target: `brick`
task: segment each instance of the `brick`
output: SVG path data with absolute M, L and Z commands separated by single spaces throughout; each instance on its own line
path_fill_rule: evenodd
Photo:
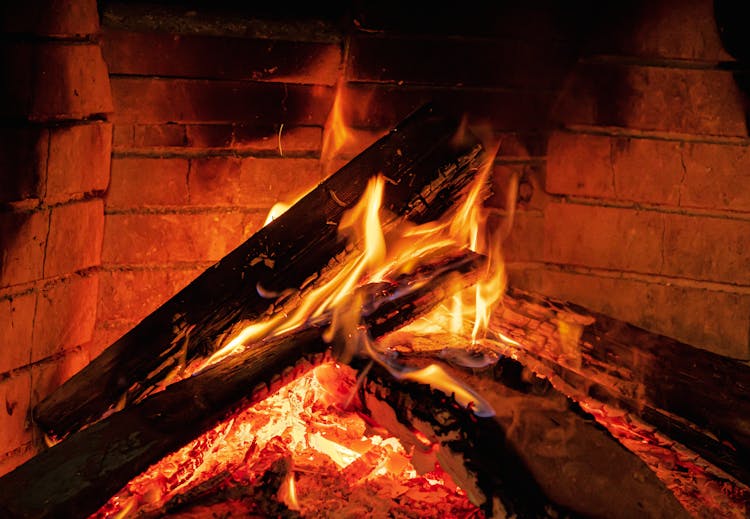
M 571 47 L 559 41 L 535 39 L 505 39 L 501 40 L 479 39 L 416 38 L 411 37 L 359 35 L 353 38 L 349 55 L 348 80 L 455 86 L 529 88 L 557 88 L 574 58 Z
M 112 214 L 107 216 L 102 257 L 103 264 L 161 264 L 175 262 L 216 261 L 240 243 L 243 236 L 243 214 L 235 212 L 213 212 L 193 214 Z
M 317 185 L 323 178 L 319 161 L 314 159 L 263 159 L 250 157 L 242 160 L 240 184 L 243 188 L 239 193 L 239 200 L 241 204 L 251 207 L 266 207 L 278 202 L 292 203 Z
M 4 373 L 30 363 L 30 357 L 35 308 L 37 297 L 36 291 L 7 298 L 0 299 L 0 328 L 3 332 L 4 350 L 0 360 L 0 373 Z
M 99 18 L 96 0 L 36 0 L 28 2 L 9 2 L 4 4 L 0 24 L 3 32 L 10 33 L 28 33 L 45 36 L 57 36 L 78 37 L 96 34 L 99 29 Z
M 49 211 L 20 212 L 13 212 L 0 213 L 0 251 L 2 251 L 2 260 L 0 264 L 0 287 L 15 285 L 42 278 L 46 243 L 49 226 Z
M 553 203 L 548 206 L 545 212 L 544 232 L 545 236 L 544 253 L 545 261 L 552 262 L 637 272 L 660 273 L 662 268 L 662 238 L 664 231 L 664 215 L 651 211 L 638 211 L 627 209 Z
M 544 235 L 544 218 L 540 213 L 519 211 L 515 214 L 511 230 L 509 234 L 503 243 L 502 248 L 503 255 L 506 262 L 518 262 L 539 261 L 543 257 Z
M 240 197 L 240 192 L 244 190 L 254 191 L 255 187 L 241 181 L 240 175 L 241 159 L 230 157 L 210 157 L 212 158 L 191 159 L 189 182 L 190 203 L 198 205 L 237 205 Z
M 41 188 L 41 173 L 46 167 L 49 135 L 47 130 L 28 126 L 21 127 L 6 127 L 0 128 L 0 203 L 40 197 Z
M 606 10 L 608 15 L 607 21 L 589 45 L 596 52 L 611 54 L 622 54 L 632 56 L 694 60 L 721 61 L 731 59 L 723 47 L 715 19 L 713 2 L 705 0 L 660 0 L 647 2 L 611 3 Z
M 750 225 L 748 221 L 627 209 L 554 203 L 549 205 L 545 213 L 545 235 L 544 258 L 549 262 L 681 277 L 698 280 L 743 284 L 750 284 L 750 271 L 746 268 L 750 261 L 750 250 L 746 245 L 746 238 L 750 233 Z
M 32 361 L 36 362 L 73 347 L 87 343 L 91 339 L 96 318 L 96 314 L 99 279 L 97 274 L 87 276 L 74 276 L 57 281 L 40 292 L 38 299 L 32 354 Z
M 50 220 L 50 229 L 44 266 L 44 277 L 52 277 L 71 273 L 100 264 L 100 255 L 102 240 L 104 217 L 102 199 L 93 199 L 86 201 L 64 205 L 53 208 Z
M 83 368 L 89 362 L 90 358 L 89 353 L 87 348 L 79 348 L 67 352 L 61 357 L 35 365 L 31 369 L 32 380 L 31 393 L 31 405 L 34 406 L 50 394 L 68 379 Z
M 96 123 L 57 127 L 50 130 L 49 155 L 47 168 L 45 200 L 49 203 L 62 202 L 82 193 L 103 190 L 107 187 L 109 180 L 112 134 L 112 126 L 108 123 L 98 122 Z
M 10 472 L 14 469 L 30 459 L 37 453 L 37 450 L 32 443 L 28 443 L 4 455 L 0 455 L 0 477 Z
M 156 206 L 184 205 L 188 203 L 188 175 L 189 163 L 187 159 L 177 158 L 159 158 L 117 157 L 112 160 L 111 180 L 106 196 L 106 210 L 137 208 Z
M 512 285 L 542 293 L 551 297 L 574 302 L 588 308 L 634 324 L 641 327 L 720 354 L 742 359 L 750 359 L 750 295 L 737 293 L 713 291 L 702 288 L 669 285 L 660 283 L 576 273 L 545 270 L 535 270 L 522 272 L 511 272 Z
M 747 146 L 734 146 L 718 144 L 696 143 L 684 143 L 683 159 L 685 167 L 685 177 L 682 185 L 680 206 L 740 211 L 750 211 L 750 190 L 746 188 L 750 169 L 750 155 Z
M 680 200 L 680 183 L 683 176 L 683 168 L 681 158 L 681 143 L 675 142 L 623 137 L 614 137 L 556 132 L 551 136 L 548 152 L 546 187 L 549 192 L 563 194 L 678 205 Z
M 267 209 L 276 202 L 292 202 L 322 180 L 320 162 L 315 159 L 282 158 L 284 159 L 248 158 L 241 159 L 222 157 L 209 158 L 192 160 L 189 181 L 190 203 L 196 205 L 238 205 L 246 207 Z
M 633 129 L 688 133 L 704 135 L 747 136 L 743 95 L 737 85 L 731 72 L 719 70 L 681 69 L 608 64 L 583 64 L 578 66 L 561 94 L 554 113 L 555 119 L 567 124 L 580 124 L 627 127 Z
M 340 45 L 331 43 L 303 42 L 180 34 L 176 35 L 163 32 L 133 32 L 108 28 L 104 30 L 102 42 L 105 59 L 112 74 L 191 78 L 242 79 L 294 83 L 335 85 L 338 76 L 341 58 Z
M 111 84 L 115 107 L 113 118 L 116 123 L 211 122 L 243 122 L 258 125 L 291 124 L 320 125 L 324 123 L 333 101 L 333 88 L 324 86 L 309 86 L 272 83 L 207 80 L 112 77 Z
M 553 193 L 598 197 L 699 208 L 740 211 L 750 211 L 750 191 L 738 188 L 738 181 L 750 168 L 750 155 L 746 146 L 738 145 L 685 142 L 554 132 L 550 139 L 547 167 L 547 190 Z
M 38 45 L 36 53 L 38 68 L 34 76 L 32 89 L 33 93 L 29 117 L 32 120 L 81 119 L 95 114 L 110 113 L 113 109 L 107 68 L 102 58 L 100 48 L 95 44 L 50 43 Z
M 133 147 L 139 148 L 148 147 L 160 148 L 163 147 L 181 147 L 187 145 L 187 139 L 185 125 L 173 124 L 169 124 L 151 125 L 135 125 L 133 129 Z
M 750 281 L 750 250 L 747 239 L 750 234 L 750 221 L 671 214 L 665 217 L 664 248 L 664 258 L 663 273 L 690 278 L 748 285 Z
M 220 124 L 165 124 L 143 125 L 118 125 L 122 130 L 121 137 L 117 145 L 120 150 L 136 148 L 180 148 L 203 149 L 225 149 L 255 151 L 279 151 L 279 125 L 256 126 L 247 124 Z M 292 126 L 285 124 L 281 130 L 281 149 L 284 154 L 320 150 L 322 127 Z
M 31 441 L 32 437 L 31 429 L 28 421 L 28 417 L 31 382 L 31 374 L 28 370 L 0 382 L 0 442 L 5 452 L 11 451 Z
M 194 269 L 164 270 L 115 270 L 102 272 L 101 277 L 97 318 L 101 321 L 139 321 L 148 315 L 200 274 L 203 269 L 193 268 Z
M 548 126 L 548 112 L 555 96 L 550 92 L 543 92 L 520 89 L 495 91 L 489 90 L 449 89 L 424 86 L 404 88 L 396 85 L 351 83 L 345 88 L 344 119 L 349 126 L 371 129 L 389 129 L 416 109 L 429 102 L 434 102 L 441 106 L 447 106 L 458 115 L 466 114 L 470 125 L 487 124 L 497 131 L 506 130 L 524 131 L 529 130 L 537 130 Z
M 261 127 L 239 124 L 234 127 L 232 147 L 237 149 L 256 150 L 269 150 L 278 151 L 280 140 L 282 153 L 296 152 L 319 151 L 321 147 L 322 127 L 300 126 L 290 126 L 285 124 L 281 131 L 279 138 L 279 127 Z
M 130 149 L 134 147 L 134 139 L 135 125 L 122 123 L 113 125 L 113 150 L 117 151 Z

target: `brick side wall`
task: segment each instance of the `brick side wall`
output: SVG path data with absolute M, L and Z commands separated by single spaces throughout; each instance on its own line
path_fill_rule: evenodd
M 729 69 L 742 67 L 723 49 L 710 1 L 677 2 L 664 0 L 653 4 L 648 16 L 637 18 L 585 54 L 566 78 L 551 116 L 560 125 L 548 139 L 545 175 L 536 179 L 545 192 L 539 194 L 540 209 L 534 218 L 535 248 L 531 263 L 517 266 L 514 282 L 553 296 L 573 301 L 706 349 L 746 360 L 750 358 L 750 175 L 747 165 L 747 101 Z
M 43 0 L 4 5 L 2 9 L 2 64 L 6 79 L 0 105 L 0 295 L 0 467 L 1 475 L 33 455 L 43 442 L 29 422 L 29 409 L 88 361 L 96 318 L 104 218 L 102 194 L 108 185 L 111 156 L 112 127 L 106 116 L 113 110 L 107 69 L 95 39 L 99 26 L 95 0 L 60 1 Z

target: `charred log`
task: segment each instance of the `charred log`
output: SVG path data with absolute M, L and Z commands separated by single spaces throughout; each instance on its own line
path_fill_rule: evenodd
M 544 497 L 560 506 L 549 504 L 542 512 L 566 515 L 559 507 L 584 517 L 655 517 L 686 518 L 690 516 L 667 487 L 638 456 L 627 450 L 573 402 L 520 364 L 506 357 L 493 356 L 495 363 L 488 363 L 483 367 L 463 367 L 443 353 L 447 350 L 471 348 L 467 339 L 448 334 L 403 337 L 400 363 L 416 367 L 439 361 L 451 376 L 470 386 L 491 402 L 496 412 L 493 419 L 504 435 L 490 436 L 470 432 L 471 428 L 479 426 L 486 427 L 487 419 L 463 421 L 461 433 L 467 442 L 482 442 L 490 453 L 473 460 L 472 470 L 464 472 L 456 482 L 464 489 L 483 481 L 484 492 L 503 500 L 503 495 L 509 491 L 504 480 L 519 477 L 514 471 L 508 470 L 505 479 L 496 475 L 492 456 L 508 464 L 499 452 L 510 452 L 510 462 L 521 463 L 532 474 Z M 409 399 L 415 392 L 411 389 L 399 398 L 391 396 L 389 392 L 400 391 L 390 380 L 373 380 L 365 389 L 367 401 L 371 403 L 377 394 L 386 394 L 385 401 L 413 404 Z M 420 430 L 430 430 L 438 420 L 425 413 L 416 421 L 410 413 L 399 412 L 399 419 L 412 431 L 418 422 Z M 462 443 L 450 455 L 459 458 L 473 451 Z M 372 406 L 376 421 L 382 421 L 383 409 Z M 391 432 L 405 438 L 402 443 L 409 443 L 408 432 L 403 430 Z M 446 406 L 432 403 L 436 414 Z M 439 432 L 450 439 L 449 428 L 444 428 Z M 396 416 L 389 404 L 386 411 Z M 452 442 L 448 443 L 444 448 L 451 450 Z M 520 490 L 528 495 L 527 486 Z M 486 470 L 490 475 L 479 476 Z M 416 406 L 426 405 L 417 401 Z
M 507 441 L 507 434 L 493 417 L 484 418 L 475 416 L 472 411 L 459 405 L 452 397 L 421 383 L 397 380 L 381 367 L 375 366 L 367 372 L 367 380 L 362 390 L 362 401 L 378 421 L 390 422 L 391 428 L 395 422 L 386 418 L 389 413 L 401 426 L 420 433 L 439 446 L 437 457 L 441 465 L 467 493 L 473 502 L 482 506 L 488 516 L 535 518 L 569 516 L 549 501 L 515 450 Z
M 261 342 L 155 394 L 78 432 L 46 451 L 41 453 L 0 479 L 0 517 L 84 517 L 94 512 L 113 494 L 149 466 L 180 447 L 240 409 L 249 405 L 324 359 L 329 346 L 321 337 L 331 320 L 328 314 L 299 330 Z M 472 274 L 483 261 L 482 257 L 468 253 L 417 269 L 397 282 L 363 286 L 365 323 L 375 336 L 380 336 L 427 312 L 450 294 L 447 279 L 457 274 L 468 284 L 475 280 Z
M 683 487 L 684 480 L 693 479 L 701 489 L 724 488 L 705 501 L 724 502 L 731 510 L 750 499 L 750 431 L 746 417 L 750 415 L 750 368 L 741 362 L 690 346 L 574 305 L 562 303 L 518 290 L 510 290 L 502 308 L 494 317 L 492 328 L 506 338 L 499 341 L 503 348 L 529 368 L 550 380 L 555 387 L 574 400 L 591 409 L 609 409 L 641 421 L 638 444 L 651 444 L 651 450 L 662 449 L 658 457 L 672 459 L 689 478 L 676 478 L 673 486 L 687 498 L 702 491 Z M 605 426 L 609 425 L 603 410 L 598 418 Z M 661 475 L 671 478 L 667 470 Z M 675 441 L 687 448 L 679 448 Z
M 273 302 L 260 294 L 298 288 L 325 268 L 332 258 L 344 250 L 345 242 L 337 236 L 337 225 L 343 213 L 360 198 L 369 179 L 381 172 L 388 180 L 384 196 L 384 207 L 396 215 L 405 216 L 416 222 L 427 221 L 441 214 L 450 206 L 473 177 L 482 155 L 481 144 L 469 134 L 457 139 L 458 122 L 427 107 L 416 112 L 326 180 L 273 222 L 263 228 L 156 310 L 40 403 L 34 410 L 35 422 L 51 436 L 62 437 L 101 417 L 119 402 L 132 402 L 193 360 L 209 355 L 231 326 L 241 320 L 255 320 L 268 309 Z

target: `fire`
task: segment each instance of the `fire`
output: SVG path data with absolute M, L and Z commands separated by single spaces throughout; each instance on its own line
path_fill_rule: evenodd
M 326 170 L 329 163 L 342 148 L 346 144 L 352 140 L 352 133 L 345 121 L 343 107 L 344 109 L 344 82 L 342 78 L 337 84 L 336 90 L 332 107 L 325 125 L 321 153 L 321 162 Z
M 323 516 L 347 515 L 341 504 L 342 498 L 351 508 L 350 516 L 367 507 L 378 506 L 371 514 L 377 516 L 407 516 L 415 500 L 428 488 L 431 495 L 428 505 L 435 506 L 433 500 L 440 499 L 445 517 L 464 517 L 477 512 L 463 492 L 456 489 L 449 476 L 437 468 L 420 474 L 411 463 L 411 454 L 396 438 L 383 436 L 382 431 L 375 431 L 353 410 L 344 409 L 341 405 L 356 385 L 354 370 L 343 365 L 323 364 L 232 419 L 216 427 L 160 462 L 132 481 L 92 517 L 97 518 L 148 515 L 176 507 L 188 496 L 200 502 L 201 491 L 213 495 L 223 492 L 236 497 L 231 506 L 236 514 L 240 510 L 251 516 L 281 514 L 278 510 L 272 512 L 259 509 L 259 503 L 270 499 L 304 515 Z M 247 488 L 246 499 L 238 498 L 241 488 Z
M 282 502 L 291 510 L 299 511 L 300 507 L 297 495 L 294 472 L 289 472 L 289 473 L 279 489 L 279 500 Z
M 290 208 L 293 204 L 286 203 L 282 202 L 278 202 L 271 207 L 263 225 L 266 226 L 280 216 Z
M 410 453 L 394 438 L 384 438 L 348 409 L 356 383 L 349 367 L 336 366 L 334 377 L 329 364 L 297 380 L 158 463 L 109 502 L 100 517 L 128 516 L 130 510 L 159 509 L 182 492 L 222 473 L 232 485 L 256 489 L 274 481 L 274 499 L 303 514 L 319 508 L 321 477 L 343 478 L 353 490 L 368 485 L 385 485 L 385 495 L 395 494 L 411 484 L 442 488 L 445 474 L 419 474 L 410 462 Z M 428 316 L 400 330 L 415 335 L 447 330 L 473 341 L 482 341 L 491 313 L 504 296 L 506 278 L 499 232 L 489 233 L 487 210 L 482 206 L 494 157 L 493 153 L 455 211 L 438 221 L 420 225 L 397 220 L 381 207 L 387 179 L 380 175 L 372 176 L 360 200 L 340 219 L 339 231 L 351 244 L 345 261 L 322 282 L 305 289 L 296 308 L 289 315 L 280 312 L 265 320 L 249 323 L 209 358 L 207 365 L 240 351 L 254 342 L 295 329 L 328 312 L 332 323 L 323 338 L 328 341 L 343 337 L 346 343 L 338 358 L 344 362 L 360 355 L 384 367 L 396 378 L 426 384 L 449 395 L 479 416 L 493 416 L 492 406 L 469 387 L 454 378 L 434 363 L 420 370 L 404 366 L 386 354 L 385 344 L 374 342 L 361 322 L 362 303 L 356 289 L 364 283 L 382 282 L 413 271 L 421 263 L 459 251 L 471 250 L 488 258 L 477 283 L 466 291 L 457 279 L 453 296 Z M 350 136 L 343 121 L 339 88 L 326 129 L 323 156 L 328 161 Z M 475 513 L 464 494 L 455 492 L 455 483 L 446 482 L 445 498 L 456 506 Z M 286 208 L 276 204 L 265 223 L 277 218 Z M 428 438 L 418 438 L 422 449 L 431 450 Z M 260 294 L 274 297 L 257 286 Z M 328 378 L 334 385 L 319 382 Z M 253 508 L 249 513 L 264 513 Z

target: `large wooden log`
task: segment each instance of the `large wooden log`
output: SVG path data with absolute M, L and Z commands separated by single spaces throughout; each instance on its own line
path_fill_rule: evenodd
M 432 334 L 424 337 L 404 336 L 400 343 L 406 352 L 399 355 L 399 362 L 414 368 L 437 362 L 455 379 L 467 384 L 491 403 L 496 412 L 494 417 L 473 417 L 449 398 L 438 396 L 428 387 L 398 381 L 381 373 L 371 373 L 360 394 L 375 422 L 386 426 L 407 445 L 414 445 L 415 451 L 425 447 L 407 431 L 416 430 L 440 445 L 436 457 L 461 488 L 468 492 L 481 492 L 487 516 L 501 516 L 499 503 L 507 514 L 514 512 L 517 517 L 541 517 L 574 515 L 619 518 L 635 517 L 686 518 L 690 516 L 666 487 L 637 456 L 627 451 L 563 395 L 551 388 L 545 380 L 521 374 L 524 367 L 508 358 L 500 358 L 497 364 L 488 363 L 485 368 L 465 368 L 449 364 L 445 352 L 472 349 L 468 339 L 448 334 Z M 528 481 L 529 472 L 536 481 Z M 396 420 L 402 425 L 392 426 Z
M 459 404 L 451 397 L 422 383 L 395 379 L 384 369 L 377 365 L 368 371 L 366 383 L 363 387 L 362 400 L 377 423 L 387 423 L 392 427 L 397 422 L 412 431 L 418 431 L 431 441 L 440 446 L 437 455 L 441 465 L 467 493 L 475 504 L 480 505 L 490 517 L 521 517 L 526 518 L 563 517 L 543 492 L 512 446 L 508 444 L 506 432 L 493 417 L 479 417 Z
M 94 512 L 125 484 L 148 467 L 238 410 L 256 401 L 324 359 L 329 346 L 321 337 L 330 320 L 330 315 L 325 315 L 302 329 L 252 345 L 248 350 L 227 358 L 187 379 L 177 382 L 133 405 L 71 435 L 60 443 L 41 453 L 0 479 L 0 517 L 48 518 L 85 517 Z M 364 287 L 365 324 L 374 336 L 381 336 L 430 310 L 458 287 L 445 281 L 458 273 L 468 284 L 476 278 L 472 274 L 483 260 L 472 252 L 421 268 L 394 285 L 386 283 Z
M 458 122 L 428 107 L 420 109 L 318 186 L 277 219 L 262 229 L 191 283 L 109 347 L 99 356 L 34 408 L 34 421 L 51 437 L 62 437 L 100 418 L 119 403 L 135 401 L 191 361 L 209 354 L 232 325 L 241 320 L 253 320 L 268 310 L 272 301 L 260 295 L 258 287 L 274 293 L 297 288 L 324 269 L 331 259 L 343 251 L 346 243 L 337 236 L 337 225 L 343 213 L 360 198 L 369 179 L 379 173 L 388 178 L 383 205 L 395 215 L 405 215 L 417 222 L 433 219 L 447 210 L 473 177 L 482 155 L 481 144 L 468 133 L 457 139 Z
M 671 486 L 686 499 L 706 492 L 704 503 L 719 503 L 713 513 L 723 507 L 734 511 L 747 509 L 750 495 L 750 367 L 743 363 L 650 332 L 572 304 L 555 301 L 540 295 L 511 289 L 505 298 L 503 307 L 493 317 L 492 326 L 506 352 L 536 372 L 550 379 L 555 387 L 590 410 L 602 424 L 624 440 L 630 449 L 647 448 L 642 454 L 651 457 L 657 465 L 677 465 L 681 470 L 656 471 L 662 476 L 673 479 Z M 625 417 L 630 420 L 630 433 L 620 427 Z M 679 471 L 691 477 L 681 478 Z M 637 441 L 628 442 L 628 435 Z

